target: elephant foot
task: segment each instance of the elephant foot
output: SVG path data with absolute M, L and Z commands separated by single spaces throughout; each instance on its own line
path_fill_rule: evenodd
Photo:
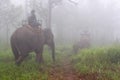
M 26 55 L 22 55 L 24 56 L 21 56 L 17 59 L 15 64 L 18 66 L 20 65 L 25 58 L 26 57 L 28 56 Z

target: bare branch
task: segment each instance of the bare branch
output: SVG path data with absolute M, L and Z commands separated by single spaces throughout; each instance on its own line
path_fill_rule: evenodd
M 73 5 L 78 5 L 78 2 L 76 2 L 72 0 L 68 0 L 69 2 L 75 4 Z

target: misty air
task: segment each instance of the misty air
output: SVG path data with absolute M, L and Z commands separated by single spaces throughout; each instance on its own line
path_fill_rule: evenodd
M 0 0 L 0 80 L 120 80 L 120 0 Z

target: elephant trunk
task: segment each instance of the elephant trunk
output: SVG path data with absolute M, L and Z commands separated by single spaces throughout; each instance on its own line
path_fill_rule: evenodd
M 52 32 L 51 29 L 47 28 L 45 29 L 44 30 L 44 35 L 45 39 L 44 44 L 47 44 L 50 48 L 52 51 L 52 58 L 54 63 L 55 61 L 55 48 L 54 37 Z
M 55 61 L 55 46 L 54 42 L 50 45 L 52 52 L 52 57 L 54 63 Z

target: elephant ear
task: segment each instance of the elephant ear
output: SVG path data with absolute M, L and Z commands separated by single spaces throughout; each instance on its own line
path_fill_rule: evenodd
M 45 42 L 46 43 L 51 43 L 53 40 L 53 34 L 51 30 L 52 29 L 46 28 L 44 30 Z
M 52 37 L 52 33 L 51 29 L 47 28 L 45 28 L 44 31 L 45 36 L 48 40 L 49 39 Z

